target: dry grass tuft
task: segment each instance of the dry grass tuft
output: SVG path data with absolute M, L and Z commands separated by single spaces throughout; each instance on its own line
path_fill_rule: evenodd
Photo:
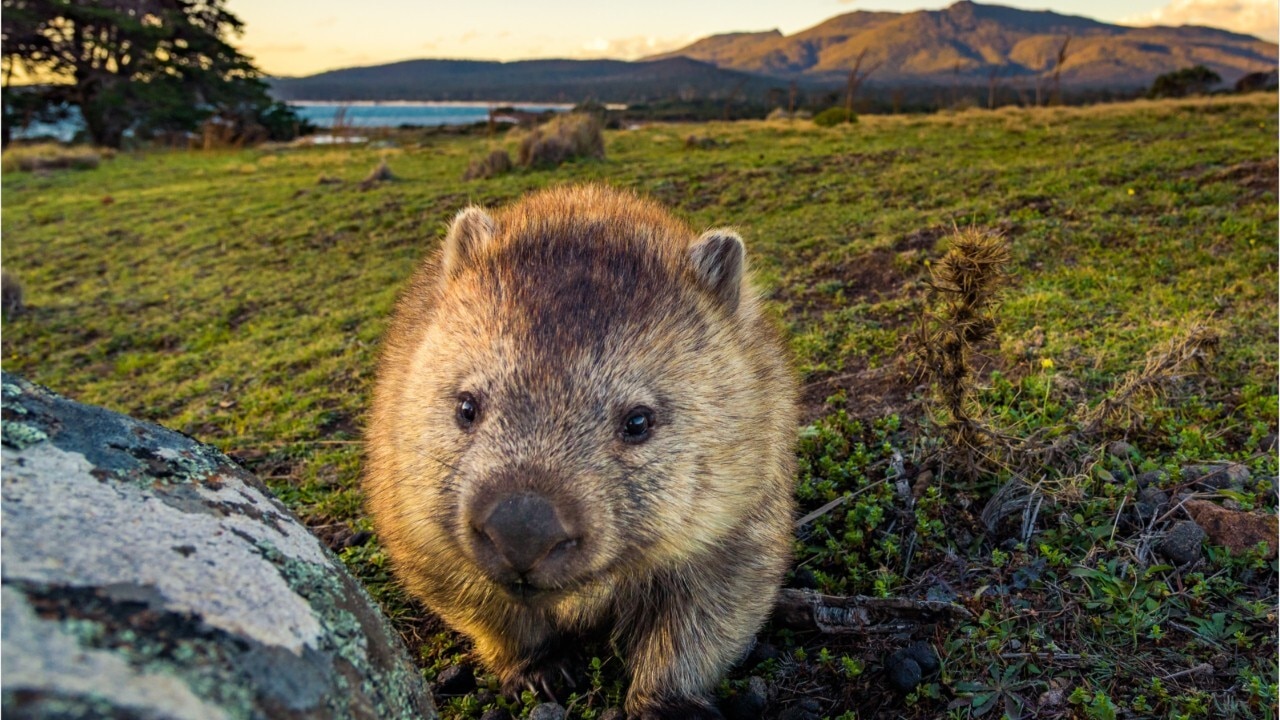
M 380 162 L 370 173 L 369 175 L 360 182 L 359 187 L 362 190 L 368 190 L 380 183 L 394 181 L 398 179 L 390 169 L 387 162 L 384 157 Z
M 464 181 L 489 178 L 509 172 L 513 166 L 510 156 L 505 150 L 498 149 L 493 151 L 483 160 L 472 160 L 463 176 Z
M 604 159 L 605 155 L 602 121 L 594 115 L 583 113 L 573 113 L 555 117 L 544 125 L 534 129 L 521 141 L 518 152 L 518 162 L 522 167 L 554 168 L 567 161 L 580 158 Z
M 1216 351 L 1221 339 L 1219 331 L 1199 321 L 1193 321 L 1182 333 L 1154 348 L 1148 353 L 1143 367 L 1127 374 L 1118 384 L 1111 394 L 1092 407 L 1081 412 L 1080 431 L 1087 436 L 1096 435 L 1110 421 L 1121 418 L 1130 423 L 1138 414 L 1135 408 L 1137 401 L 1159 394 L 1187 375 L 1190 368 L 1196 373 L 1204 372 L 1207 367 L 1206 362 Z

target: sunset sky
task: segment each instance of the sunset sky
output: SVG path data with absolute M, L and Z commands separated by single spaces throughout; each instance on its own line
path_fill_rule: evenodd
M 808 28 L 830 17 L 855 10 L 908 11 L 946 7 L 953 0 L 733 0 L 655 0 L 603 3 L 593 0 L 561 0 L 537 3 L 508 0 L 472 0 L 466 3 L 393 0 L 228 0 L 228 7 L 247 24 L 239 45 L 270 75 L 305 75 L 330 69 L 422 58 L 511 60 L 549 57 L 630 59 L 674 49 L 706 35 L 731 31 L 779 29 L 787 34 Z M 1274 40 L 1278 39 L 1276 0 L 1004 0 L 996 4 L 1085 16 L 1109 22 L 1135 24 L 1205 24 Z

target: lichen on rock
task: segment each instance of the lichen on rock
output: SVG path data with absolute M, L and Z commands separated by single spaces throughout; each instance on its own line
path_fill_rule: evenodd
M 5 373 L 3 380 L 2 576 L 3 588 L 3 710 L 24 717 L 323 718 L 435 718 L 435 710 L 419 673 L 374 603 L 334 556 L 253 477 L 216 450 L 170 430 L 71 401 Z

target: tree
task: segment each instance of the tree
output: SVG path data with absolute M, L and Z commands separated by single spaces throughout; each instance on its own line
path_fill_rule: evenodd
M 1207 93 L 1211 87 L 1222 82 L 1222 77 L 1202 64 L 1158 76 L 1154 82 L 1148 94 L 1151 98 L 1174 97 L 1184 97 L 1190 95 Z
M 243 23 L 224 7 L 225 0 L 3 0 L 2 31 L 5 88 L 9 88 L 15 69 L 45 84 L 38 93 L 49 105 L 65 104 L 78 107 L 92 141 L 103 146 L 118 147 L 129 130 L 141 137 L 172 131 L 190 131 L 212 117 L 256 122 L 260 116 L 272 115 L 279 126 L 281 108 L 270 100 L 259 70 L 227 40 L 242 31 Z

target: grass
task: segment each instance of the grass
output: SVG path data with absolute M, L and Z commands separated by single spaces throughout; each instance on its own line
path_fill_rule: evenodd
M 844 495 L 848 500 L 800 531 L 794 582 L 832 592 L 951 599 L 968 607 L 977 619 L 923 635 L 942 657 L 942 670 L 907 695 L 889 690 L 884 661 L 906 638 L 836 638 L 767 630 L 762 637 L 777 657 L 752 657 L 720 689 L 729 698 L 757 674 L 770 686 L 769 717 L 810 697 L 819 716 L 838 718 L 1032 717 L 1276 717 L 1277 562 L 1258 552 L 1233 555 L 1210 544 L 1200 565 L 1173 568 L 1153 550 L 1179 513 L 1134 522 L 1141 482 L 1231 505 L 1275 512 L 1277 404 L 1277 124 L 1274 93 L 1236 98 L 898 117 L 863 116 L 858 124 L 823 129 L 803 120 L 714 124 L 699 129 L 717 144 L 686 150 L 687 127 L 661 126 L 606 134 L 608 159 L 461 183 L 468 160 L 504 146 L 501 140 L 400 135 L 396 147 L 122 154 L 92 170 L 4 174 L 3 267 L 23 283 L 27 312 L 3 325 L 3 367 L 79 399 L 165 424 L 217 445 L 253 469 L 342 556 L 394 619 L 429 677 L 465 655 L 467 645 L 406 599 L 395 585 L 361 508 L 359 439 L 380 337 L 398 289 L 459 208 L 471 202 L 499 205 L 546 184 L 593 180 L 633 188 L 671 205 L 698 228 L 732 223 L 746 237 L 754 268 L 790 332 L 805 403 L 796 491 L 803 514 Z M 1002 235 L 1011 257 L 1003 290 L 990 308 L 992 336 L 974 349 L 969 400 L 1013 449 L 1066 437 L 1058 457 L 994 461 L 972 475 L 947 462 L 945 418 L 911 360 L 918 318 L 938 302 L 925 285 L 958 230 Z M 1193 328 L 1209 328 L 1220 341 L 1201 364 L 1180 363 L 1148 391 L 1128 393 L 1153 355 L 1177 347 Z M 621 696 L 620 662 L 603 648 L 570 715 L 590 719 Z M 1241 488 L 1214 491 L 1183 479 L 1184 466 L 1221 459 L 1245 463 L 1253 478 Z M 440 699 L 449 717 L 479 717 L 491 694 Z M 383 158 L 399 180 L 361 191 L 356 183 Z

